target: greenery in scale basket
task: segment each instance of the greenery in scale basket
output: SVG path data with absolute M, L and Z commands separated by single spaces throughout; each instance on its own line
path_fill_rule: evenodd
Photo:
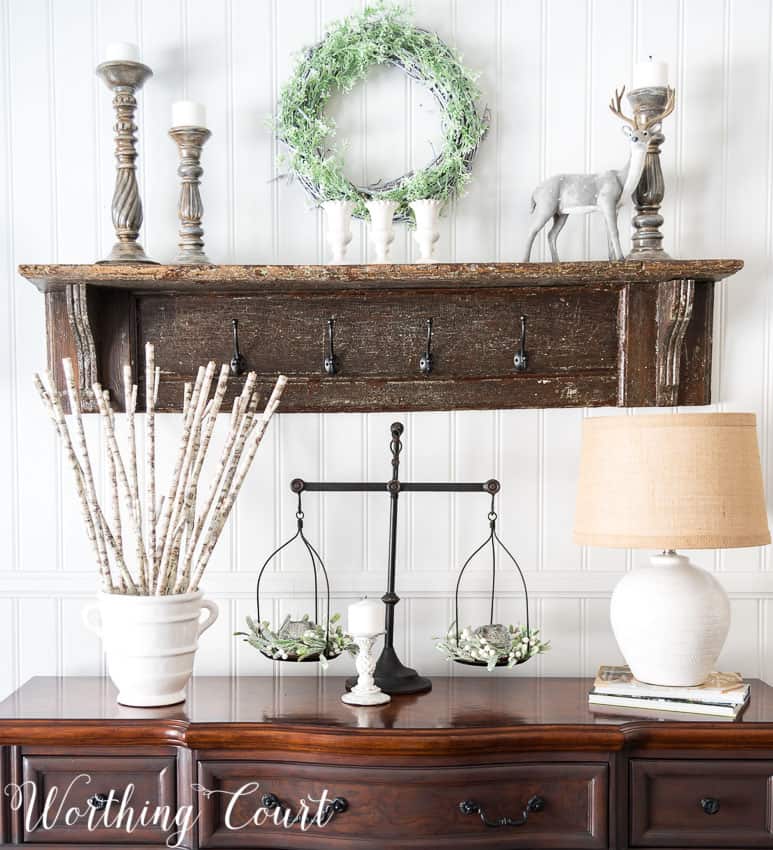
M 317 202 L 351 201 L 355 217 L 366 217 L 366 202 L 373 200 L 396 201 L 395 220 L 412 220 L 411 202 L 426 199 L 445 201 L 458 194 L 468 180 L 475 153 L 488 128 L 488 114 L 479 113 L 476 104 L 480 94 L 473 75 L 463 67 L 454 51 L 435 34 L 410 25 L 408 11 L 399 7 L 377 4 L 332 25 L 320 43 L 305 50 L 280 95 L 275 125 L 276 135 L 288 148 L 286 166 Z M 438 102 L 443 114 L 443 148 L 428 165 L 396 179 L 360 188 L 345 177 L 341 155 L 331 148 L 330 140 L 335 134 L 334 122 L 325 113 L 328 102 L 336 94 L 349 92 L 375 65 L 390 65 L 400 68 L 410 77 L 426 86 Z
M 326 668 L 329 661 L 345 652 L 355 655 L 358 649 L 352 637 L 344 632 L 340 622 L 340 614 L 335 614 L 330 618 L 327 632 L 323 626 L 312 621 L 308 615 L 304 615 L 301 620 L 293 621 L 288 614 L 279 629 L 273 632 L 268 621 L 257 622 L 251 617 L 245 618 L 250 632 L 236 632 L 236 636 L 244 637 L 244 641 L 272 660 L 306 662 L 319 661 L 321 667 Z
M 514 667 L 549 649 L 551 644 L 540 639 L 538 629 L 529 629 L 522 625 L 512 625 L 506 626 L 499 624 L 484 625 L 474 629 L 469 626 L 457 632 L 456 623 L 452 623 L 444 639 L 438 638 L 437 649 L 450 661 L 477 666 L 486 666 L 489 671 L 493 671 L 496 667 Z

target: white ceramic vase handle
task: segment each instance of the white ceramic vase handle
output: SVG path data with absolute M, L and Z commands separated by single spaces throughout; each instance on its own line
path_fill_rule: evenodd
M 209 600 L 202 600 L 201 604 L 202 608 L 207 610 L 209 614 L 208 618 L 204 622 L 200 624 L 199 632 L 199 636 L 202 634 L 215 623 L 219 615 L 219 609 L 216 603 Z
M 100 606 L 98 602 L 93 602 L 86 605 L 82 610 L 82 620 L 87 629 L 95 634 L 102 639 L 102 624 L 100 610 Z

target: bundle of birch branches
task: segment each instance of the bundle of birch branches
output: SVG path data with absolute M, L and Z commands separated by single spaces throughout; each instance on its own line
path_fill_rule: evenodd
M 234 399 L 226 439 L 203 500 L 199 498 L 201 473 L 228 384 L 229 366 L 223 365 L 215 382 L 216 363 L 199 368 L 195 383 L 185 383 L 181 436 L 168 489 L 157 499 L 156 470 L 155 408 L 161 371 L 155 366 L 154 346 L 147 343 L 145 353 L 144 491 L 141 495 L 135 420 L 138 386 L 133 381 L 130 365 L 124 366 L 123 377 L 126 406 L 126 449 L 120 452 L 109 394 L 98 382 L 92 385 L 104 433 L 111 498 L 110 517 L 99 501 L 82 417 L 80 396 L 70 358 L 62 359 L 72 420 L 69 426 L 51 373 L 47 371 L 45 383 L 37 373 L 34 377 L 36 389 L 55 427 L 73 473 L 85 526 L 100 572 L 104 592 L 146 595 L 180 594 L 198 590 L 200 582 L 281 397 L 287 379 L 280 375 L 262 414 L 258 411 L 257 374 L 249 372 L 240 395 Z M 124 533 L 127 520 L 130 534 Z

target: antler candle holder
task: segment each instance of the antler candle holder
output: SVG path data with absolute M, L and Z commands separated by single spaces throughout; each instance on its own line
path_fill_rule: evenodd
M 664 222 L 660 211 L 665 189 L 660 157 L 660 150 L 665 137 L 661 131 L 662 120 L 674 110 L 675 89 L 665 86 L 637 87 L 627 94 L 638 127 L 649 129 L 649 140 L 642 175 L 632 195 L 635 212 L 633 219 L 632 247 L 627 259 L 670 259 L 662 246 L 663 236 L 660 229 Z
M 115 136 L 116 180 L 112 203 L 112 221 L 118 238 L 110 254 L 102 263 L 155 263 L 146 254 L 137 240 L 143 219 L 142 207 L 136 175 L 136 161 L 137 157 L 135 112 L 137 107 L 135 94 L 152 75 L 151 68 L 138 61 L 127 59 L 119 59 L 101 63 L 95 70 L 113 93 L 113 105 L 116 117 L 114 128 Z
M 178 145 L 180 160 L 178 172 L 181 182 L 178 206 L 179 228 L 178 252 L 175 261 L 181 264 L 208 264 L 210 261 L 204 251 L 203 229 L 202 225 L 203 207 L 200 191 L 200 179 L 203 174 L 203 168 L 200 163 L 202 147 L 212 134 L 206 127 L 180 126 L 171 128 L 169 135 Z

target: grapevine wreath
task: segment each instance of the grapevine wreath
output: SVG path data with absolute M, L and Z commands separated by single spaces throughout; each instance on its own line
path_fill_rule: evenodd
M 305 50 L 298 60 L 292 76 L 281 91 L 276 120 L 276 133 L 290 151 L 286 159 L 291 175 L 296 177 L 316 201 L 349 200 L 355 203 L 354 216 L 366 217 L 365 200 L 384 199 L 398 202 L 395 220 L 411 219 L 410 201 L 428 198 L 445 201 L 458 193 L 468 180 L 475 153 L 488 128 L 488 112 L 478 113 L 476 103 L 480 93 L 472 74 L 462 66 L 456 54 L 434 33 L 412 26 L 405 9 L 379 4 L 333 24 L 321 42 Z M 425 167 L 392 180 L 364 187 L 355 186 L 344 174 L 342 158 L 329 145 L 335 130 L 334 123 L 324 112 L 332 95 L 350 92 L 356 83 L 364 79 L 372 67 L 380 64 L 396 66 L 429 89 L 439 103 L 442 113 L 443 147 L 433 160 Z

